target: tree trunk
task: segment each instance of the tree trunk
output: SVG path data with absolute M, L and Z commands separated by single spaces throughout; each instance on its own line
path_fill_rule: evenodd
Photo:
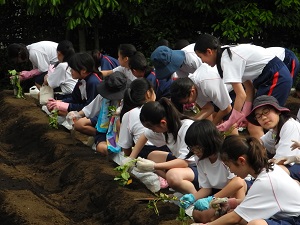
M 83 52 L 86 51 L 86 44 L 85 29 L 83 28 L 78 28 L 79 40 L 79 52 Z

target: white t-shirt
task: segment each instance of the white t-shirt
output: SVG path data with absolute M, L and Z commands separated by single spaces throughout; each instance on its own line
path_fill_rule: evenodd
M 82 110 L 87 118 L 93 118 L 95 116 L 99 115 L 100 110 L 103 97 L 99 94 L 94 98 L 95 99 L 86 106 L 82 109 Z
M 189 151 L 185 142 L 185 135 L 189 126 L 195 121 L 188 119 L 184 119 L 183 121 L 182 119 L 182 124 L 178 132 L 177 139 L 176 143 L 174 140 L 172 133 L 168 133 L 168 143 L 166 143 L 165 137 L 163 133 L 158 133 L 151 131 L 153 130 L 147 129 L 145 130 L 144 134 L 149 141 L 154 145 L 158 147 L 160 147 L 164 145 L 167 145 L 170 150 L 175 157 L 181 159 L 185 159 Z M 190 158 L 186 160 L 191 164 L 195 164 L 195 160 L 193 156 Z
M 195 43 L 194 43 L 187 46 L 182 49 L 181 50 L 185 52 L 185 59 L 180 69 L 176 71 L 176 73 L 177 77 L 181 78 L 186 77 L 190 74 L 195 72 L 196 70 L 202 63 L 201 59 L 197 56 L 194 50 Z
M 48 84 L 52 89 L 59 87 L 61 88 L 63 94 L 71 94 L 77 82 L 77 79 L 73 79 L 71 74 L 71 70 L 67 62 L 61 62 L 63 63 L 59 63 L 52 73 L 48 72 L 48 79 L 47 77 Z
M 270 47 L 265 49 L 268 49 L 266 50 L 273 54 L 277 56 L 281 61 L 283 61 L 285 57 L 285 48 L 279 47 Z
M 127 78 L 132 81 L 136 79 L 138 79 L 133 75 L 131 70 L 127 68 L 122 66 L 119 66 L 115 68 L 114 67 L 113 72 L 119 71 L 120 72 L 121 72 L 126 75 Z
M 268 51 L 264 48 L 259 46 L 248 44 L 241 44 L 234 47 L 230 47 L 232 54 L 232 60 L 229 56 L 227 50 L 224 50 L 221 60 L 221 67 L 223 71 L 223 77 L 224 83 L 243 83 L 244 81 L 256 79 L 262 72 L 267 63 L 272 60 L 275 56 L 275 54 Z
M 212 164 L 208 158 L 199 161 L 199 157 L 195 156 L 195 160 L 197 163 L 198 176 L 199 188 L 208 188 L 223 189 L 232 178 L 235 177 L 235 174 L 231 173 L 229 169 L 219 158 L 213 163 Z
M 50 64 L 55 64 L 53 63 L 58 62 L 57 55 L 57 49 L 58 43 L 53 42 L 49 41 L 41 41 L 27 46 L 27 48 L 29 52 L 29 60 L 30 60 L 32 64 L 34 69 L 38 69 L 40 72 L 44 72 L 48 71 L 48 68 Z
M 197 89 L 197 93 L 198 93 L 196 101 L 198 105 L 202 108 L 208 102 L 212 102 L 221 110 L 225 110 L 232 101 L 229 95 L 229 91 L 220 76 L 216 68 L 217 67 L 211 67 L 205 63 L 204 63 L 192 74 L 188 76 L 194 83 Z
M 290 140 L 300 140 L 300 123 L 292 118 L 289 119 L 289 120 L 285 122 L 280 131 L 280 138 L 279 142 L 275 146 L 275 134 L 273 130 L 269 130 L 266 134 L 261 137 L 261 139 L 265 147 L 270 153 L 275 154 L 274 157 L 276 159 L 280 159 L 278 158 L 289 156 L 298 155 L 300 154 L 300 150 L 296 149 L 292 151 L 290 146 L 294 143 Z
M 246 221 L 248 222 L 255 219 L 267 219 L 271 218 L 278 219 L 295 216 L 296 217 L 300 215 L 300 188 L 299 184 L 288 175 L 283 169 L 276 165 L 274 165 L 274 170 L 267 173 L 264 169 L 261 173 L 260 173 L 252 185 L 247 194 L 244 200 L 237 207 L 234 211 Z
M 142 124 L 139 117 L 141 109 L 141 107 L 137 107 L 127 112 L 123 115 L 122 122 L 120 128 L 118 145 L 123 148 L 127 149 L 132 147 L 132 142 L 133 140 L 135 144 L 139 138 L 144 132 L 146 129 Z M 146 144 L 147 145 L 154 145 L 148 140 Z

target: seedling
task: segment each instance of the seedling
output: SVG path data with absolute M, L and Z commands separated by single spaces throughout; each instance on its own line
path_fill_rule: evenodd
M 115 114 L 117 107 L 112 105 L 113 106 L 108 106 L 108 115 L 107 113 L 108 117 L 114 116 L 113 115 Z
M 221 132 L 222 135 L 224 139 L 228 136 L 231 135 L 231 134 L 235 127 L 233 126 L 231 126 L 227 131 Z
M 116 167 L 114 170 L 119 172 L 120 174 L 117 176 L 115 176 L 114 180 L 118 181 L 119 185 L 124 186 L 128 185 L 132 183 L 132 179 L 130 179 L 130 173 L 128 171 L 134 166 L 137 161 L 137 159 L 134 159 L 121 166 Z
M 172 201 L 176 201 L 178 200 L 176 196 L 173 196 L 171 197 L 164 193 L 159 193 L 161 194 L 155 194 L 156 198 L 152 199 L 154 200 L 149 200 L 148 204 L 148 208 L 153 209 L 154 209 L 154 211 L 159 217 L 159 211 L 157 207 L 157 202 L 161 201 L 164 202 Z
M 22 87 L 21 88 L 19 74 L 16 70 L 8 70 L 8 72 L 11 76 L 11 83 L 14 89 L 17 93 L 16 94 L 16 98 L 24 98 Z
M 188 225 L 188 221 L 190 218 L 190 216 L 186 215 L 185 210 L 184 208 L 180 207 L 179 214 L 176 219 L 177 220 L 182 222 L 182 225 Z
M 53 110 L 52 110 L 50 115 L 49 116 L 49 126 L 53 128 L 58 129 L 58 111 L 59 110 L 55 109 Z

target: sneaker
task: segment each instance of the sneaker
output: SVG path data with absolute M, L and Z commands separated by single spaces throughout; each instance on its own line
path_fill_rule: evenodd
M 159 176 L 159 180 L 161 189 L 164 189 L 168 187 L 169 186 L 167 180 Z

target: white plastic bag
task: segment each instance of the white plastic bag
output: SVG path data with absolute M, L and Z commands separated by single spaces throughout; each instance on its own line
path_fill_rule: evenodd
M 49 98 L 53 98 L 54 97 L 54 93 L 53 89 L 50 86 L 44 85 L 40 88 L 40 104 L 43 105 L 47 104 Z

